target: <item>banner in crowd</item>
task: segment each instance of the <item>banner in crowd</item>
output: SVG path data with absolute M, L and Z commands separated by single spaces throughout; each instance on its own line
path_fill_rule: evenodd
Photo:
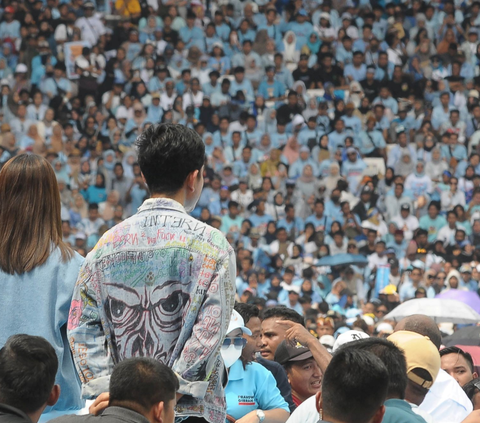
M 82 48 L 89 45 L 86 41 L 77 41 L 75 42 L 64 43 L 64 50 L 65 62 L 67 78 L 71 80 L 78 79 L 79 75 L 75 71 L 75 62 L 76 58 L 82 54 Z

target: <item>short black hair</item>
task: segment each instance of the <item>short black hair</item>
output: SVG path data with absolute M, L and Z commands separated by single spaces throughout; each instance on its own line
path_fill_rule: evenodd
M 180 190 L 189 174 L 196 170 L 201 170 L 205 160 L 205 147 L 201 137 L 193 130 L 185 126 L 177 124 L 155 124 L 146 129 L 137 139 L 135 143 L 137 150 L 139 164 L 148 186 L 150 193 L 174 194 Z
M 480 389 L 476 386 L 480 386 L 480 378 L 476 378 L 466 383 L 463 387 L 463 389 L 465 393 L 472 402 L 473 402 L 473 398 L 476 394 L 480 392 Z
M 325 417 L 337 419 L 347 423 L 366 423 L 372 418 L 385 401 L 389 381 L 387 369 L 380 359 L 370 352 L 351 348 L 339 350 L 335 353 L 323 376 L 322 387 L 323 410 Z
M 114 367 L 110 380 L 110 385 L 109 389 L 110 395 L 109 406 L 113 406 L 128 403 L 133 403 L 141 407 L 146 411 L 150 410 L 153 405 L 162 402 L 167 403 L 175 398 L 176 392 L 179 388 L 179 381 L 175 374 L 170 368 L 153 358 L 140 357 L 138 358 L 133 358 L 122 361 Z
M 234 307 L 235 310 L 240 314 L 244 321 L 245 326 L 248 322 L 249 322 L 251 318 L 258 317 L 259 317 L 260 313 L 260 311 L 257 306 L 250 304 L 243 303 L 239 303 L 237 302 Z
M 89 203 L 88 208 L 88 210 L 99 210 L 99 205 L 96 203 Z
M 408 381 L 407 373 L 406 362 L 403 352 L 394 344 L 392 342 L 382 338 L 376 338 L 372 337 L 359 340 L 354 343 L 345 344 L 344 348 L 354 348 L 358 350 L 368 351 L 372 353 L 380 359 L 386 367 L 389 377 L 389 383 L 387 391 L 387 398 L 394 398 L 405 399 L 405 393 Z
M 442 357 L 446 355 L 453 354 L 461 355 L 467 362 L 471 372 L 473 373 L 475 369 L 474 370 L 474 365 L 472 357 L 469 353 L 464 351 L 460 348 L 456 346 L 450 346 L 452 347 L 447 347 L 439 351 L 440 355 L 440 357 Z
M 300 325 L 305 326 L 304 319 L 300 314 L 295 311 L 284 306 L 276 306 L 278 307 L 273 307 L 266 310 L 263 315 L 263 320 L 271 318 L 276 318 L 279 320 L 288 320 L 297 323 L 302 324 Z
M 22 334 L 17 334 L 8 338 L 4 346 L 0 351 L 0 402 L 16 408 L 26 413 L 33 413 L 40 409 L 48 400 L 53 388 L 58 367 L 58 359 L 54 349 L 47 340 L 41 337 Z

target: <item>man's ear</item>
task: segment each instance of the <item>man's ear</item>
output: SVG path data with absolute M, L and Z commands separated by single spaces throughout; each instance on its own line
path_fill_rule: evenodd
M 157 422 L 162 423 L 163 423 L 164 419 L 164 403 L 163 401 L 153 405 L 152 410 L 153 416 Z
M 320 391 L 316 393 L 315 396 L 316 397 L 315 404 L 318 413 L 321 409 L 323 409 L 323 403 L 322 392 Z
M 477 372 L 473 372 L 472 376 L 473 376 L 474 379 L 478 378 L 478 376 Z
M 56 404 L 59 398 L 60 394 L 60 386 L 58 385 L 54 385 L 50 394 L 47 400 L 47 404 L 48 406 L 52 406 Z
M 372 420 L 372 423 L 381 423 L 383 419 L 385 412 L 385 407 L 383 404 L 377 411 L 374 416 Z
M 193 193 L 195 190 L 195 182 L 199 175 L 199 170 L 195 170 L 188 175 L 187 178 L 186 183 L 187 181 L 187 187 L 189 190 L 189 191 Z

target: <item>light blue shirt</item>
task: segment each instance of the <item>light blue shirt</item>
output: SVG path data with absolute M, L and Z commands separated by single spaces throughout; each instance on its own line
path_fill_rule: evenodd
M 0 275 L 2 290 L 2 305 L 0 309 L 0 320 L 2 324 L 0 330 L 0 343 L 2 347 L 10 336 L 20 333 L 44 337 L 55 349 L 59 362 L 55 383 L 59 384 L 61 389 L 59 401 L 52 407 L 48 407 L 44 412 L 54 411 L 70 414 L 84 407 L 84 402 L 81 398 L 81 386 L 70 351 L 69 341 L 67 337 L 67 324 L 70 328 L 69 312 L 72 302 L 72 296 L 79 271 L 84 259 L 76 252 L 68 262 L 62 262 L 60 252 L 57 248 L 49 257 L 45 263 L 29 272 L 19 275 L 10 275 L 0 271 Z
M 277 386 L 276 381 L 271 372 L 261 365 L 255 362 L 247 364 L 244 369 L 242 361 L 239 359 L 229 368 L 228 383 L 225 389 L 225 395 L 227 406 L 227 414 L 238 420 L 250 412 L 258 409 L 266 411 L 276 409 L 282 409 L 289 412 L 288 405 L 282 396 Z

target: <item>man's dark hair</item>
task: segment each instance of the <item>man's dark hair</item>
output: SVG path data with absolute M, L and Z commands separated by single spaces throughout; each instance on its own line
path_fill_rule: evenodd
M 0 402 L 16 408 L 26 413 L 32 413 L 40 409 L 48 400 L 53 388 L 58 367 L 58 360 L 54 348 L 42 337 L 19 334 L 10 337 L 0 352 Z
M 240 314 L 244 321 L 245 326 L 249 321 L 250 319 L 255 317 L 259 317 L 260 312 L 257 306 L 251 304 L 241 303 L 236 303 L 234 307 L 235 310 Z
M 179 191 L 189 174 L 196 170 L 201 170 L 205 160 L 205 148 L 202 139 L 194 130 L 178 124 L 156 124 L 151 126 L 138 137 L 135 144 L 137 149 L 139 164 L 151 193 L 173 194 Z
M 124 404 L 137 405 L 146 411 L 150 410 L 153 405 L 162 402 L 167 403 L 175 398 L 176 392 L 179 388 L 179 383 L 178 379 L 173 371 L 165 365 L 154 359 L 143 357 L 129 359 L 122 361 L 114 367 L 110 380 L 110 395 L 109 406 L 120 406 Z
M 99 205 L 96 203 L 89 203 L 88 208 L 88 210 L 97 210 L 99 209 Z
M 464 385 L 463 388 L 464 391 L 470 400 L 471 401 L 473 402 L 473 398 L 476 394 L 480 392 L 480 389 L 477 387 L 480 386 L 480 378 L 475 378 L 469 382 Z
M 389 383 L 387 391 L 387 398 L 405 399 L 405 393 L 408 381 L 407 375 L 406 362 L 403 352 L 393 343 L 383 338 L 372 338 L 368 338 L 359 340 L 354 343 L 345 344 L 345 346 L 341 349 L 353 348 L 357 350 L 367 351 L 372 353 L 380 359 L 386 367 L 389 377 Z
M 339 350 L 333 357 L 324 374 L 322 384 L 322 395 L 324 416 L 340 420 L 346 423 L 366 423 L 374 416 L 385 400 L 389 381 L 387 369 L 380 359 L 370 352 L 351 348 Z
M 271 318 L 276 318 L 279 320 L 288 320 L 297 323 L 302 324 L 300 325 L 305 326 L 304 319 L 300 314 L 295 311 L 284 306 L 278 306 L 265 310 L 263 316 L 263 320 Z
M 468 364 L 469 368 L 471 372 L 474 372 L 474 365 L 472 357 L 469 353 L 464 351 L 460 348 L 456 346 L 451 346 L 440 350 L 440 356 L 442 357 L 446 355 L 453 354 L 461 355 L 466 361 Z

